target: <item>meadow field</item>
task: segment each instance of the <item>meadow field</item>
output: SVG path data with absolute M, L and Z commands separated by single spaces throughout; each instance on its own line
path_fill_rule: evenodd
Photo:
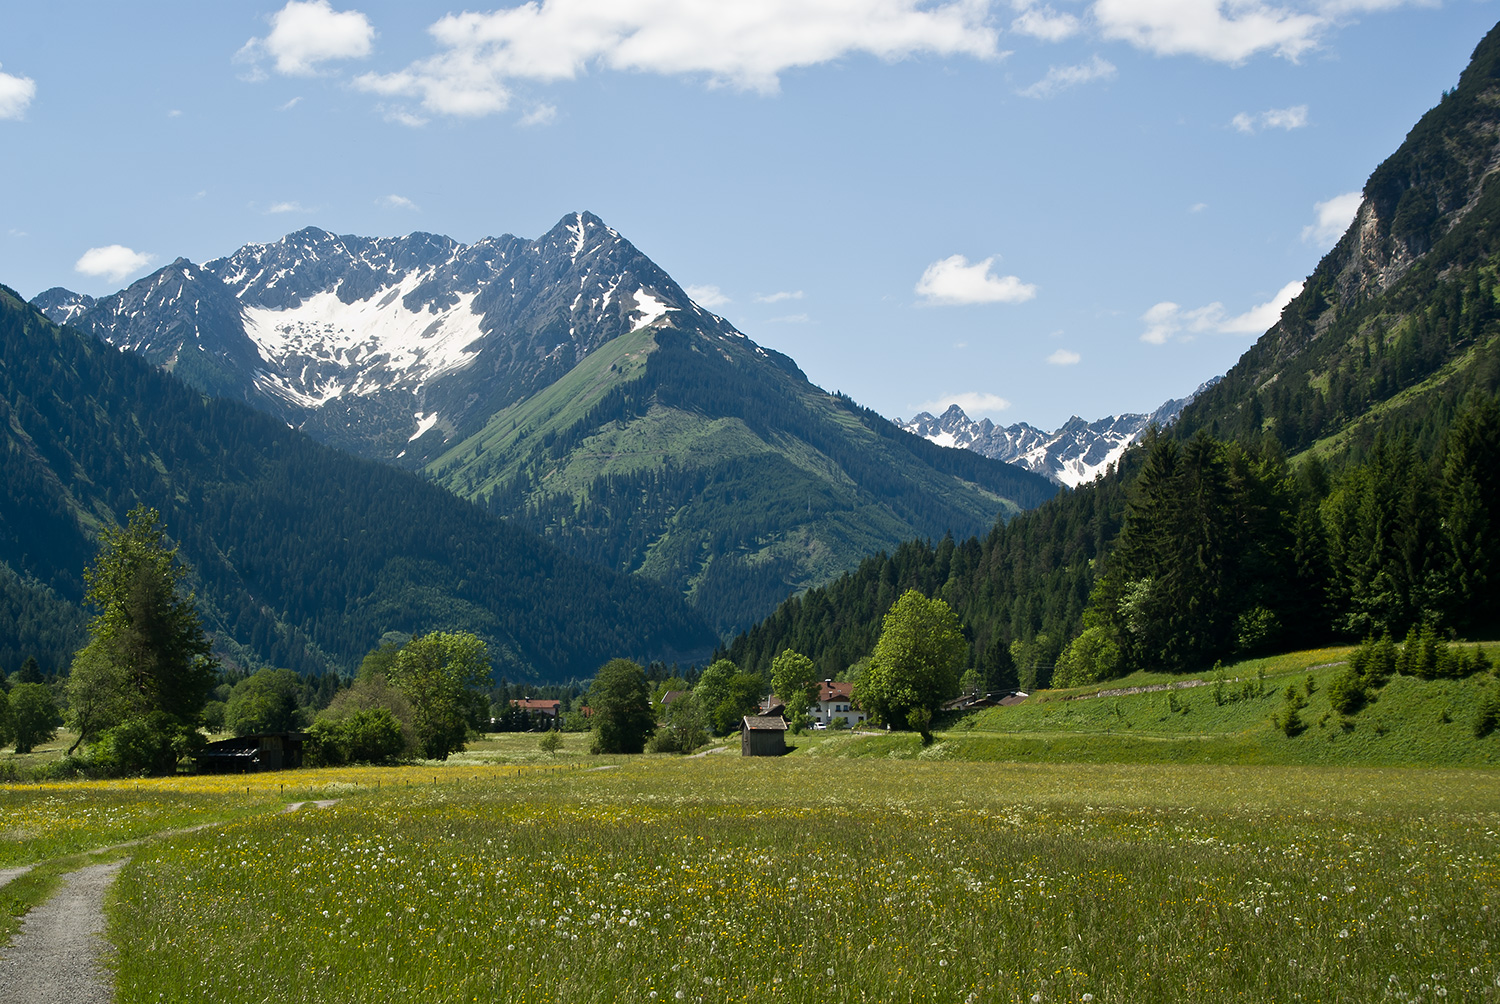
M 290 772 L 257 776 L 0 788 L 0 861 L 87 850 L 159 825 L 215 824 L 131 847 L 108 913 L 121 1001 L 936 1001 L 1500 1001 L 1496 914 L 1500 911 L 1500 777 L 1488 769 L 1005 764 L 901 759 L 586 757 L 570 752 L 525 766 L 463 761 L 446 767 Z M 327 809 L 279 810 L 308 797 L 339 799 Z M 528 739 L 511 737 L 491 750 L 521 754 Z

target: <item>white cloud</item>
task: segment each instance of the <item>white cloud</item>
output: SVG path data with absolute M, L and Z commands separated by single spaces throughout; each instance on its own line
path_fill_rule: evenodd
M 1242 112 L 1235 115 L 1231 123 L 1238 131 L 1248 134 L 1252 134 L 1259 130 L 1274 128 L 1289 130 L 1305 127 L 1308 123 L 1308 105 L 1299 105 L 1281 109 L 1270 109 L 1254 115 Z
M 288 111 L 297 106 L 303 100 L 303 96 L 295 96 L 277 108 L 280 111 Z
M 278 73 L 295 76 L 312 76 L 320 70 L 319 64 L 334 60 L 361 59 L 370 55 L 375 31 L 366 16 L 357 10 L 335 11 L 326 0 L 292 0 L 269 18 L 273 30 L 264 38 L 251 38 L 236 55 L 237 60 L 250 63 L 258 76 L 258 62 L 264 56 L 270 56 Z
M 1081 361 L 1081 355 L 1074 351 L 1063 349 L 1058 349 L 1049 355 L 1046 360 L 1049 364 L 1056 365 L 1075 365 Z
M 1096 54 L 1088 63 L 1062 67 L 1052 66 L 1041 80 L 1018 92 L 1023 96 L 1035 98 L 1046 98 L 1062 90 L 1097 80 L 1110 79 L 1116 75 L 1116 67 Z
M 295 201 L 285 201 L 274 203 L 265 211 L 268 214 L 303 213 L 307 213 L 313 211 Z
M 928 265 L 915 287 L 915 292 L 929 305 L 961 305 L 991 303 L 1022 303 L 1035 297 L 1038 288 L 1033 284 L 1024 283 L 1016 276 L 996 276 L 989 273 L 994 260 L 993 256 L 971 265 L 964 255 L 954 255 Z
M 167 117 L 171 118 L 175 118 L 180 117 L 183 115 L 182 111 L 178 109 L 172 109 L 167 112 Z
M 553 105 L 544 103 L 538 105 L 521 117 L 518 124 L 524 127 L 529 127 L 549 124 L 556 120 L 557 108 Z
M 775 317 L 770 319 L 765 323 L 774 324 L 778 323 L 795 324 L 803 324 L 811 322 L 808 313 L 797 313 L 799 314 L 786 315 Z
M 413 128 L 418 128 L 426 125 L 429 120 L 424 117 L 411 113 L 405 109 L 381 106 L 380 110 L 387 121 L 393 122 Z
M 1159 56 L 1190 55 L 1235 65 L 1261 52 L 1270 52 L 1293 61 L 1317 44 L 1319 34 L 1329 23 L 1326 17 L 1252 0 L 1097 0 L 1091 11 L 1105 38 L 1121 40 Z
M 1197 214 L 1202 212 L 1208 208 L 1208 204 L 1203 202 L 1198 202 L 1190 206 L 1188 211 L 1193 214 Z
M 755 294 L 754 299 L 756 303 L 772 304 L 789 300 L 802 300 L 805 293 L 801 290 L 794 291 L 779 291 L 768 294 Z
M 512 98 L 510 80 L 571 80 L 591 68 L 706 77 L 710 84 L 769 93 L 777 92 L 780 73 L 863 53 L 891 61 L 922 53 L 995 58 L 998 32 L 987 24 L 989 0 L 952 0 L 934 5 L 917 0 L 760 0 L 754 3 L 726 3 L 721 0 L 537 0 L 489 13 L 449 14 L 428 27 L 439 52 L 391 74 L 365 73 L 354 82 L 365 91 L 419 102 L 430 113 L 457 116 L 481 116 L 506 110 Z
M 684 287 L 684 290 L 693 301 L 703 307 L 711 309 L 733 302 L 715 285 L 689 285 Z
M 1010 408 L 1011 404 L 1007 399 L 991 393 L 970 391 L 961 393 L 944 395 L 924 403 L 911 406 L 914 412 L 927 412 L 933 414 L 940 414 L 950 406 L 956 404 L 971 417 L 987 413 L 998 413 Z
M 22 118 L 36 94 L 35 81 L 28 77 L 17 76 L 0 72 L 0 120 L 18 120 Z
M 395 194 L 388 194 L 376 200 L 377 205 L 383 206 L 387 208 L 413 210 L 418 210 L 419 207 L 411 200 L 405 197 Z
M 1019 34 L 1027 35 L 1047 42 L 1060 42 L 1077 33 L 1081 28 L 1081 23 L 1075 15 L 1055 12 L 1050 6 L 1045 5 L 1040 7 L 1032 7 L 1025 10 L 1012 22 L 1011 30 Z
M 88 249 L 75 263 L 75 271 L 88 276 L 102 276 L 117 281 L 150 265 L 154 259 L 154 255 L 140 253 L 119 244 Z
M 1303 229 L 1301 237 L 1304 242 L 1320 248 L 1331 248 L 1341 237 L 1357 214 L 1363 198 L 1361 191 L 1353 191 L 1336 196 L 1326 201 L 1315 203 L 1314 208 L 1316 221 Z
M 1190 339 L 1196 333 L 1249 334 L 1260 335 L 1276 323 L 1282 311 L 1302 290 L 1304 283 L 1299 280 L 1287 283 L 1268 300 L 1238 315 L 1229 315 L 1222 303 L 1216 302 L 1191 310 L 1184 310 L 1176 303 L 1165 301 L 1152 306 L 1142 317 L 1148 327 L 1139 338 L 1150 344 L 1161 345 L 1174 338 Z

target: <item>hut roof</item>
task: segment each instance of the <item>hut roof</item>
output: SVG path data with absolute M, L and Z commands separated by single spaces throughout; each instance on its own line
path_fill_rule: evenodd
M 757 731 L 785 731 L 788 727 L 786 721 L 778 716 L 744 716 L 743 721 L 743 726 L 746 730 Z

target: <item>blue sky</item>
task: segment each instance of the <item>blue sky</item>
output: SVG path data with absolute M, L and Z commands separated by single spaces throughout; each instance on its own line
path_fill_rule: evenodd
M 507 232 L 533 238 L 576 209 L 593 210 L 753 339 L 791 354 L 814 381 L 895 418 L 958 400 L 973 416 L 1054 427 L 1069 417 L 1148 410 L 1230 367 L 1338 236 L 1367 175 L 1455 80 L 1500 7 L 1480 0 L 1404 3 L 1399 0 L 1006 0 L 555 0 L 469 11 L 443 3 L 313 2 L 7 3 L 0 64 L 0 281 L 29 296 L 55 285 L 103 295 L 180 256 L 201 262 L 308 225 L 370 236 L 428 230 L 466 241 Z

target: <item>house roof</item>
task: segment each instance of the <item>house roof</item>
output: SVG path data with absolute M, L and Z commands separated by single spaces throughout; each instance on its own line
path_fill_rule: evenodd
M 660 703 L 664 706 L 672 703 L 681 697 L 689 693 L 688 691 L 678 690 L 671 690 L 664 693 Z
M 560 709 L 561 700 L 527 699 L 511 699 L 511 705 L 523 710 L 531 710 L 555 713 Z
M 786 721 L 778 716 L 743 716 L 743 728 L 750 731 L 785 731 L 788 727 Z
M 849 681 L 841 681 L 823 680 L 818 685 L 817 700 L 823 702 L 852 700 L 853 683 Z

